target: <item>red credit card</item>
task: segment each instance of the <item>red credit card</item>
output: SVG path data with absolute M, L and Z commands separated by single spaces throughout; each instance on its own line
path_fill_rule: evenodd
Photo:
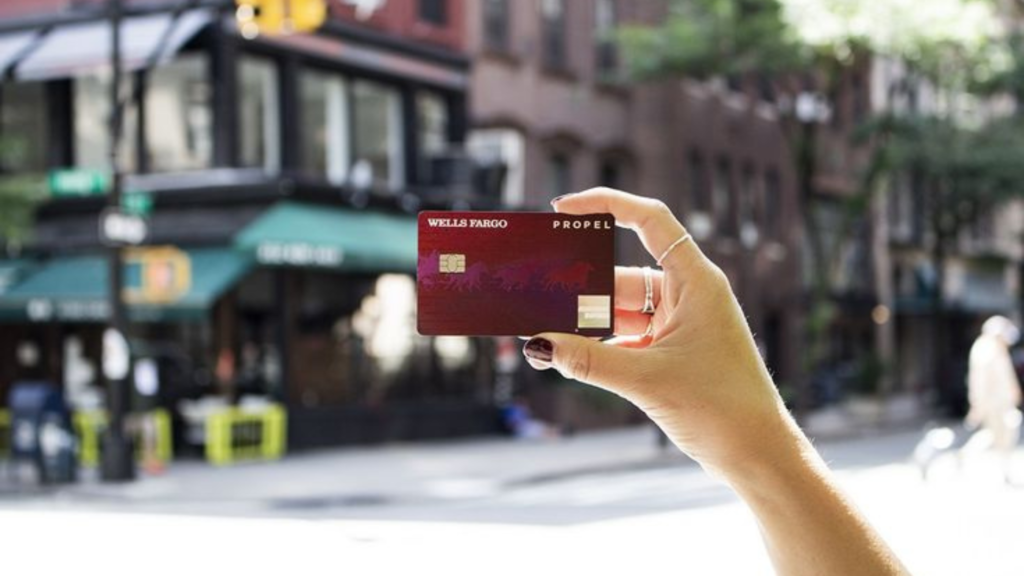
M 542 212 L 462 212 L 426 211 L 419 214 L 417 287 L 418 301 L 418 331 L 423 335 L 524 336 L 550 331 L 596 336 L 611 336 L 613 326 L 615 229 L 611 214 L 576 216 Z

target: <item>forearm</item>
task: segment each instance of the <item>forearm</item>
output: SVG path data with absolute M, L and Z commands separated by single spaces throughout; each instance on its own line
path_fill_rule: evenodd
M 831 474 L 814 449 L 795 425 L 787 423 L 786 429 L 767 457 L 739 466 L 726 474 L 727 479 L 753 511 L 759 523 L 770 555 L 778 573 L 787 576 L 828 574 L 832 576 L 855 575 L 904 575 L 909 573 L 859 512 L 842 494 Z

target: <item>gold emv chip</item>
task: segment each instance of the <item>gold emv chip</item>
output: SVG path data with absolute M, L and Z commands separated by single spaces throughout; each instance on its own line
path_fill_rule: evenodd
M 611 296 L 604 296 L 580 295 L 578 298 L 578 328 L 611 328 Z
M 441 273 L 465 273 L 465 254 L 440 254 L 439 271 Z

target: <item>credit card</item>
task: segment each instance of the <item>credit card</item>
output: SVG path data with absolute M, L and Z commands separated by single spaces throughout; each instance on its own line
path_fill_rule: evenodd
M 576 216 L 545 212 L 494 212 L 426 211 L 420 213 L 418 221 L 417 318 L 418 330 L 422 335 L 525 336 L 547 331 L 574 333 L 587 336 L 607 336 L 612 334 L 613 324 L 615 236 L 614 219 L 609 213 Z

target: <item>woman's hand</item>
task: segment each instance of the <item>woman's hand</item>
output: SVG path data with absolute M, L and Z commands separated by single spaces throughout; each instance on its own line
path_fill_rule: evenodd
M 525 344 L 524 352 L 530 364 L 536 369 L 556 368 L 563 375 L 615 392 L 641 408 L 683 451 L 709 469 L 728 477 L 730 472 L 742 473 L 744 466 L 759 458 L 778 458 L 778 450 L 792 446 L 794 435 L 799 436 L 766 370 L 740 308 L 722 271 L 708 259 L 691 239 L 675 246 L 664 258 L 661 271 L 652 271 L 654 315 L 641 312 L 645 302 L 645 284 L 642 269 L 617 267 L 615 291 L 615 333 L 621 337 L 605 343 L 572 334 L 540 333 Z M 652 257 L 658 258 L 687 231 L 662 202 L 606 188 L 598 188 L 556 199 L 553 204 L 557 212 L 569 214 L 612 213 L 619 225 L 635 231 Z
M 722 271 L 707 259 L 693 241 L 676 242 L 687 232 L 663 203 L 602 187 L 555 200 L 556 211 L 570 214 L 613 213 L 619 225 L 636 230 L 649 253 L 660 260 L 664 271 L 653 275 L 655 314 L 644 314 L 645 284 L 642 269 L 616 269 L 615 319 L 617 335 L 637 337 L 605 343 L 574 335 L 547 333 L 533 337 L 523 349 L 535 369 L 555 368 L 565 375 L 616 392 L 644 410 L 684 452 L 728 481 L 755 513 L 778 573 L 789 575 L 905 575 L 906 570 L 866 521 L 839 490 L 825 465 L 786 411 L 755 346 L 741 310 Z

